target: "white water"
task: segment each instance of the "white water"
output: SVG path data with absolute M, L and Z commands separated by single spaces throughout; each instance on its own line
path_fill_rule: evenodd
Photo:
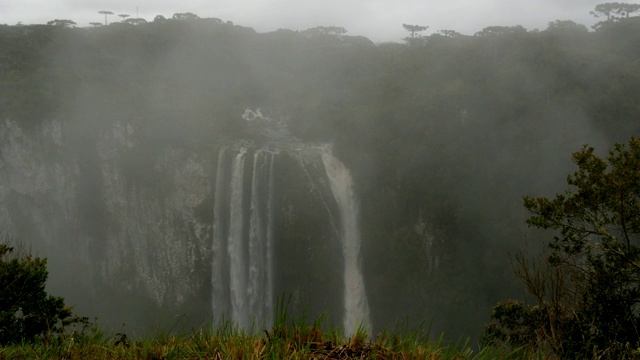
M 272 174 L 273 154 L 263 149 L 254 152 L 254 161 L 251 194 L 251 210 L 249 232 L 249 276 L 248 297 L 252 314 L 257 319 L 268 321 L 263 325 L 268 327 L 271 325 L 267 319 L 273 314 L 273 288 L 271 255 L 272 247 L 272 206 L 271 208 L 272 198 L 273 179 Z
M 224 159 L 227 149 L 223 148 L 219 151 L 216 175 L 216 183 L 214 192 L 215 196 L 214 209 L 214 228 L 212 250 L 212 312 L 215 317 L 224 316 L 224 310 L 226 302 L 224 275 L 225 265 L 224 246 L 226 242 L 225 235 L 223 211 L 225 207 L 225 176 L 225 166 Z
M 331 187 L 339 208 L 341 219 L 341 235 L 344 263 L 344 325 L 345 333 L 349 336 L 353 335 L 360 326 L 367 334 L 371 336 L 370 313 L 360 262 L 360 245 L 361 241 L 358 222 L 359 208 L 353 192 L 353 182 L 349 171 L 342 162 L 333 156 L 329 147 L 323 147 L 322 152 L 322 158 Z
M 242 147 L 234 150 L 223 148 L 219 153 L 215 188 L 212 281 L 212 306 L 214 316 L 225 315 L 238 327 L 245 330 L 261 327 L 270 327 L 272 322 L 273 308 L 273 270 L 272 257 L 273 239 L 272 235 L 273 223 L 272 205 L 273 191 L 273 153 L 263 149 L 253 152 L 251 174 L 245 174 L 245 162 L 247 158 L 251 159 L 248 148 Z M 245 187 L 245 175 L 251 176 L 251 187 Z M 230 165 L 230 177 L 226 173 L 226 169 Z M 232 161 L 226 161 L 229 155 L 233 155 Z M 249 193 L 249 205 L 245 193 Z
M 248 329 L 250 325 L 250 320 L 247 308 L 247 289 L 246 246 L 243 236 L 244 220 L 242 204 L 243 204 L 243 191 L 244 161 L 247 148 L 241 148 L 234 158 L 232 166 L 231 188 L 231 192 L 229 208 L 230 214 L 229 231 L 227 247 L 228 251 L 230 276 L 229 281 L 231 308 L 231 320 L 242 329 Z
M 234 324 L 245 330 L 259 327 L 268 328 L 272 325 L 273 306 L 273 232 L 274 152 L 266 149 L 250 150 L 244 147 L 221 149 L 219 154 L 215 188 L 212 281 L 212 305 L 214 315 L 229 315 Z M 305 169 L 305 162 L 322 156 L 322 166 L 317 160 L 310 162 L 318 164 L 320 172 L 323 166 L 330 183 L 330 187 L 339 209 L 340 221 L 330 221 L 340 238 L 343 252 L 344 270 L 344 328 L 347 335 L 351 336 L 360 328 L 370 335 L 370 311 L 365 289 L 360 260 L 360 236 L 358 220 L 359 213 L 358 204 L 353 192 L 353 182 L 348 169 L 332 155 L 330 147 L 315 148 L 307 147 L 308 152 L 296 151 L 302 168 L 313 184 L 314 179 Z M 331 213 L 330 207 L 322 200 L 327 210 Z M 253 163 L 245 166 L 247 159 Z

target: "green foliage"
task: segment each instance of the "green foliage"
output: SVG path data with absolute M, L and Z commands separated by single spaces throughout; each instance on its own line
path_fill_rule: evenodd
M 618 358 L 636 355 L 640 344 L 640 272 L 640 140 L 631 137 L 628 146 L 618 143 L 605 160 L 594 154 L 594 148 L 585 146 L 582 150 L 573 154 L 573 159 L 580 169 L 567 178 L 569 189 L 552 199 L 524 197 L 524 205 L 533 215 L 526 221 L 530 226 L 560 231 L 549 244 L 550 252 L 541 265 L 529 263 L 523 254 L 516 256 L 515 272 L 538 304 L 530 306 L 514 301 L 497 305 L 492 315 L 493 322 L 487 326 L 486 338 L 491 342 L 504 343 L 514 346 L 548 347 L 557 355 L 569 358 L 591 355 L 603 358 Z
M 53 26 L 66 27 L 74 25 L 76 25 L 76 23 L 74 21 L 66 19 L 57 19 L 47 22 L 47 25 Z
M 428 26 L 415 25 L 407 24 L 401 24 L 405 30 L 410 32 L 410 36 L 403 39 L 410 45 L 414 45 L 423 44 L 425 41 L 425 37 L 420 35 L 419 33 L 428 29 Z
M 41 340 L 48 340 L 52 337 L 63 333 L 66 326 L 86 320 L 73 316 L 71 308 L 65 306 L 63 298 L 48 295 L 44 289 L 48 274 L 46 267 L 46 259 L 35 257 L 29 254 L 20 253 L 14 254 L 15 248 L 6 242 L 0 245 L 0 344 L 4 345 Z
M 172 18 L 172 19 L 176 20 L 191 21 L 199 19 L 199 16 L 195 14 L 190 12 L 185 12 L 187 13 L 175 13 Z
M 287 311 L 288 302 L 279 302 L 275 314 L 275 322 L 273 328 L 263 331 L 242 331 L 226 321 L 211 329 L 202 327 L 183 334 L 157 333 L 151 336 L 131 340 L 124 332 L 109 336 L 96 327 L 77 335 L 46 343 L 12 345 L 0 348 L 0 359 L 198 359 L 389 359 L 432 359 L 436 360 L 459 359 L 509 359 L 522 358 L 507 354 L 503 354 L 491 348 L 486 348 L 475 354 L 466 341 L 447 345 L 441 336 L 435 341 L 426 338 L 421 328 L 414 330 L 403 327 L 395 331 L 384 331 L 371 340 L 364 331 L 359 331 L 348 338 L 335 329 L 325 329 L 325 318 L 321 317 L 309 325 L 305 317 L 294 318 Z
M 634 4 L 613 2 L 611 3 L 605 3 L 596 5 L 593 11 L 590 12 L 591 15 L 597 18 L 602 17 L 606 17 L 606 20 L 597 23 L 592 27 L 595 29 L 599 29 L 608 24 L 612 22 L 618 21 L 621 19 L 625 19 L 630 17 L 630 15 L 634 14 L 640 11 L 640 4 Z

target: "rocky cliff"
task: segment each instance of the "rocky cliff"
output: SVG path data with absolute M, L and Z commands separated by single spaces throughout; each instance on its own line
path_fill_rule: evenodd
M 212 246 L 214 230 L 214 194 L 218 153 L 222 145 L 213 140 L 205 145 L 187 141 L 163 141 L 151 138 L 133 122 L 115 122 L 94 127 L 52 120 L 34 128 L 24 129 L 14 122 L 6 119 L 0 126 L 0 226 L 2 231 L 29 245 L 36 254 L 49 258 L 50 292 L 65 297 L 79 311 L 116 326 L 126 321 L 134 326 L 147 327 L 160 322 L 166 325 L 177 316 L 186 315 L 192 324 L 210 320 L 217 304 L 212 304 Z M 274 240 L 274 297 L 291 295 L 294 307 L 299 306 L 316 315 L 331 309 L 335 318 L 341 316 L 341 280 L 342 258 L 338 236 L 339 221 L 319 155 L 315 162 L 301 150 L 302 145 L 289 142 L 274 163 Z

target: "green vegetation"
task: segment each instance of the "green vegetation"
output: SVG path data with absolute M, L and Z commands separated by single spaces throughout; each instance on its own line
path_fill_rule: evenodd
M 640 233 L 640 140 L 631 137 L 628 146 L 617 144 L 606 160 L 596 156 L 592 147 L 585 146 L 581 151 L 573 154 L 573 159 L 580 169 L 568 177 L 569 189 L 552 199 L 524 197 L 524 205 L 534 215 L 526 221 L 530 226 L 560 231 L 549 244 L 549 254 L 538 262 L 531 264 L 522 253 L 516 257 L 516 274 L 525 285 L 534 303 L 533 307 L 515 300 L 496 306 L 492 315 L 493 321 L 487 328 L 486 336 L 489 343 L 545 349 L 558 356 L 570 359 L 590 357 L 611 359 L 636 358 L 640 353 L 639 307 L 640 303 L 640 247 L 638 242 Z
M 368 339 L 364 331 L 357 331 L 352 337 L 347 337 L 327 323 L 324 316 L 309 325 L 305 316 L 293 318 L 288 314 L 287 306 L 279 306 L 276 310 L 274 327 L 266 331 L 241 331 L 228 322 L 211 329 L 198 328 L 188 334 L 176 335 L 161 333 L 143 339 L 133 340 L 123 333 L 108 336 L 96 325 L 49 340 L 11 345 L 0 348 L 0 359 L 430 359 L 437 360 L 458 359 L 520 359 L 529 355 L 521 349 L 506 351 L 495 348 L 486 348 L 476 352 L 470 348 L 468 342 L 446 344 L 441 336 L 436 342 L 429 340 L 424 329 L 409 330 L 405 325 L 396 331 L 379 333 L 375 339 Z
M 350 337 L 346 337 L 338 330 L 323 330 L 331 327 L 323 316 L 310 325 L 304 315 L 298 319 L 291 318 L 288 312 L 289 303 L 280 302 L 276 309 L 274 327 L 263 332 L 238 330 L 231 322 L 226 322 L 210 330 L 201 328 L 184 335 L 156 334 L 146 339 L 132 340 L 124 333 L 109 335 L 102 331 L 97 324 L 91 324 L 84 318 L 72 317 L 71 310 L 64 306 L 63 299 L 45 294 L 44 287 L 46 276 L 46 260 L 32 257 L 26 253 L 7 259 L 13 248 L 3 243 L 0 248 L 5 257 L 0 264 L 0 283 L 4 288 L 0 298 L 3 305 L 2 320 L 0 324 L 0 359 L 240 359 L 347 359 L 364 358 L 439 359 L 484 358 L 484 354 L 497 355 L 497 351 L 484 350 L 475 357 L 466 343 L 446 346 L 441 341 L 433 342 L 425 340 L 425 333 L 419 329 L 415 331 L 400 330 L 392 333 L 385 332 L 377 335 L 374 341 L 369 340 L 363 327 Z M 83 323 L 82 328 L 70 328 L 69 324 Z
M 104 264 L 107 260 L 106 244 L 116 215 L 107 211 L 97 140 L 117 122 L 130 126 L 135 138 L 127 144 L 125 160 L 114 165 L 132 189 L 153 189 L 163 202 L 164 181 L 154 161 L 170 146 L 179 149 L 200 149 L 202 158 L 210 155 L 220 139 L 245 136 L 246 125 L 238 116 L 247 108 L 260 108 L 286 120 L 288 128 L 303 141 L 333 141 L 336 154 L 352 171 L 361 206 L 364 269 L 375 327 L 392 328 L 398 318 L 429 319 L 435 333 L 477 335 L 495 301 L 520 295 L 502 255 L 515 250 L 524 230 L 520 195 L 554 193 L 569 165 L 565 156 L 586 142 L 602 149 L 640 133 L 640 23 L 637 8 L 612 4 L 595 7 L 594 15 L 604 19 L 593 31 L 570 20 L 557 20 L 541 31 L 521 27 L 489 26 L 470 37 L 447 29 L 424 36 L 428 26 L 406 24 L 407 44 L 377 44 L 336 27 L 319 27 L 305 31 L 280 30 L 265 34 L 218 19 L 202 19 L 188 12 L 148 22 L 129 20 L 108 24 L 106 10 L 104 27 L 70 28 L 68 20 L 54 20 L 50 26 L 0 26 L 0 122 L 13 121 L 25 131 L 37 132 L 51 119 L 61 123 L 60 145 L 46 149 L 46 157 L 61 165 L 67 158 L 80 173 L 77 187 L 79 222 L 74 239 L 65 227 L 46 229 L 55 238 L 88 241 L 88 264 Z M 624 236 L 599 224 L 596 241 L 567 251 L 564 241 L 582 233 L 562 233 L 551 253 L 562 261 L 542 260 L 538 269 L 565 282 L 539 285 L 567 284 L 572 294 L 532 291 L 538 307 L 515 301 L 496 308 L 497 338 L 525 353 L 550 350 L 558 355 L 627 350 L 626 345 L 637 347 L 636 317 L 624 312 L 636 306 L 637 289 L 628 285 L 638 274 L 632 263 L 637 251 L 633 246 L 610 252 Z M 305 256 L 311 242 L 319 242 L 321 208 L 305 207 L 302 194 L 290 200 L 304 219 L 277 234 L 280 245 L 294 255 L 282 260 L 284 284 L 308 279 L 296 269 L 311 264 L 313 277 L 299 283 L 325 295 L 312 298 L 314 311 L 340 301 L 328 284 L 341 269 L 328 265 L 335 251 L 328 242 L 312 261 Z M 158 353 L 150 353 L 154 340 L 135 342 L 103 336 L 88 345 L 111 355 L 180 357 L 172 349 L 198 351 L 200 343 L 221 344 L 235 338 L 244 348 L 274 346 L 266 335 L 202 330 L 190 336 L 161 338 Z M 106 288 L 90 303 L 114 307 L 114 317 L 125 313 L 153 319 L 150 299 L 139 300 L 145 290 L 132 285 L 134 296 L 117 298 Z M 548 201 L 563 212 L 545 210 L 548 204 L 529 198 L 526 208 L 547 217 L 533 217 L 530 225 L 553 228 L 551 221 L 580 215 L 569 211 L 594 199 L 567 195 L 561 202 Z M 16 210 L 31 204 L 43 208 L 42 218 L 53 217 L 59 208 L 16 191 L 6 196 Z M 205 285 L 181 305 L 210 319 Z M 77 348 L 78 338 L 63 338 L 59 344 L 41 344 L 42 354 Z M 310 193 L 295 174 L 283 174 L 282 182 L 291 194 Z M 139 284 L 133 269 L 114 269 L 113 283 Z M 195 215 L 205 225 L 211 222 L 211 199 L 207 198 Z M 21 214 L 16 226 L 37 235 L 29 214 Z M 601 165 L 586 148 L 580 160 L 587 170 Z M 310 342 L 334 341 L 336 347 L 351 341 L 323 333 Z M 532 283 L 539 272 L 527 272 L 526 258 L 522 256 L 521 278 Z M 204 250 L 195 259 L 203 273 L 211 268 Z M 567 261 L 585 261 L 584 274 L 564 270 L 576 264 Z M 393 336 L 372 343 L 393 352 Z M 619 225 L 611 212 L 597 221 Z M 285 345 L 293 335 L 288 331 L 279 337 Z M 592 316 L 606 307 L 607 318 Z M 615 181 L 606 171 L 599 180 Z M 606 342 L 609 334 L 617 339 L 616 345 Z M 6 348 L 20 358 L 20 348 Z M 556 335 L 558 327 L 571 337 Z M 90 273 L 73 269 L 68 274 Z
M 65 333 L 64 329 L 87 320 L 73 315 L 71 308 L 65 306 L 63 298 L 48 295 L 44 289 L 48 274 L 46 266 L 46 259 L 35 257 L 28 253 L 19 251 L 15 252 L 16 248 L 12 244 L 10 240 L 5 240 L 0 246 L 0 345 L 17 344 L 25 342 L 48 342 Z
M 275 359 L 431 359 L 435 360 L 458 359 L 475 359 L 518 358 L 514 356 L 501 356 L 500 352 L 487 349 L 475 354 L 466 346 L 459 347 L 455 345 L 446 346 L 437 342 L 422 341 L 414 338 L 404 338 L 397 334 L 387 334 L 370 343 L 362 334 L 347 339 L 334 332 L 325 332 L 317 326 L 275 327 L 272 331 L 261 334 L 246 334 L 227 325 L 212 331 L 199 329 L 188 335 L 157 335 L 148 339 L 132 341 L 122 334 L 107 336 L 97 330 L 88 334 L 79 334 L 51 343 L 24 344 L 0 348 L 0 359 Z

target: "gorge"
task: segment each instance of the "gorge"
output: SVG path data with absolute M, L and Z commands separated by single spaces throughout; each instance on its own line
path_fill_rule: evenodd
M 425 324 L 435 337 L 443 333 L 454 341 L 468 335 L 476 340 L 497 301 L 522 296 L 507 258 L 526 240 L 536 253 L 548 238 L 526 227 L 523 195 L 549 195 L 561 190 L 573 166 L 570 155 L 585 143 L 604 150 L 638 132 L 638 108 L 637 19 L 622 20 L 594 31 L 569 21 L 557 21 L 544 30 L 528 31 L 521 27 L 490 27 L 474 36 L 438 31 L 415 41 L 379 44 L 326 26 L 305 30 L 281 30 L 265 33 L 214 18 L 75 28 L 40 25 L 0 26 L 0 207 L 0 232 L 24 243 L 35 255 L 48 258 L 48 292 L 65 298 L 75 311 L 119 332 L 136 333 L 157 329 L 190 329 L 230 319 L 244 329 L 268 327 L 277 304 L 287 303 L 292 314 L 319 319 L 350 334 L 363 323 L 372 336 L 385 329 L 405 329 Z
M 54 268 L 61 261 L 85 276 L 76 276 L 81 293 L 97 295 L 99 304 L 118 303 L 108 293 L 119 293 L 123 287 L 156 308 L 182 306 L 193 307 L 195 297 L 210 289 L 210 312 L 198 307 L 197 319 L 204 319 L 209 312 L 214 320 L 229 319 L 241 329 L 268 328 L 272 322 L 276 299 L 295 292 L 297 303 L 308 305 L 312 296 L 340 306 L 309 309 L 318 314 L 330 310 L 336 317 L 343 316 L 344 331 L 349 335 L 361 324 L 371 332 L 367 297 L 361 264 L 358 207 L 349 170 L 331 154 L 331 145 L 306 144 L 292 137 L 273 139 L 260 146 L 249 140 L 236 140 L 204 146 L 218 148 L 216 157 L 208 158 L 204 152 L 170 147 L 161 149 L 149 160 L 154 176 L 142 179 L 127 174 L 126 156 L 137 150 L 141 145 L 131 124 L 117 123 L 97 135 L 96 151 L 89 164 L 79 156 L 68 156 L 72 141 L 59 122 L 48 123 L 35 134 L 26 134 L 8 120 L 2 126 L 4 169 L 2 200 L 3 228 L 15 234 L 29 233 L 37 249 L 47 254 Z M 344 275 L 302 286 L 307 268 L 288 269 L 276 261 L 290 256 L 316 257 L 320 255 L 329 261 L 309 270 L 318 277 L 327 277 L 329 267 Z M 306 249 L 303 254 L 292 251 L 282 240 L 295 222 L 316 223 L 306 234 L 307 239 L 289 238 Z M 316 204 L 314 213 L 298 214 L 297 202 Z M 297 185 L 280 172 L 296 172 Z M 64 157 L 48 157 L 55 152 L 49 146 L 56 148 Z M 276 131 L 264 123 L 259 132 Z M 111 290 L 99 294 L 96 284 Z M 330 300 L 343 292 L 343 301 Z M 90 186 L 91 197 L 81 191 Z M 304 219 L 321 213 L 320 219 Z M 317 287 L 310 294 L 308 286 Z M 292 189 L 308 189 L 292 193 Z M 286 197 L 300 198 L 293 202 Z

